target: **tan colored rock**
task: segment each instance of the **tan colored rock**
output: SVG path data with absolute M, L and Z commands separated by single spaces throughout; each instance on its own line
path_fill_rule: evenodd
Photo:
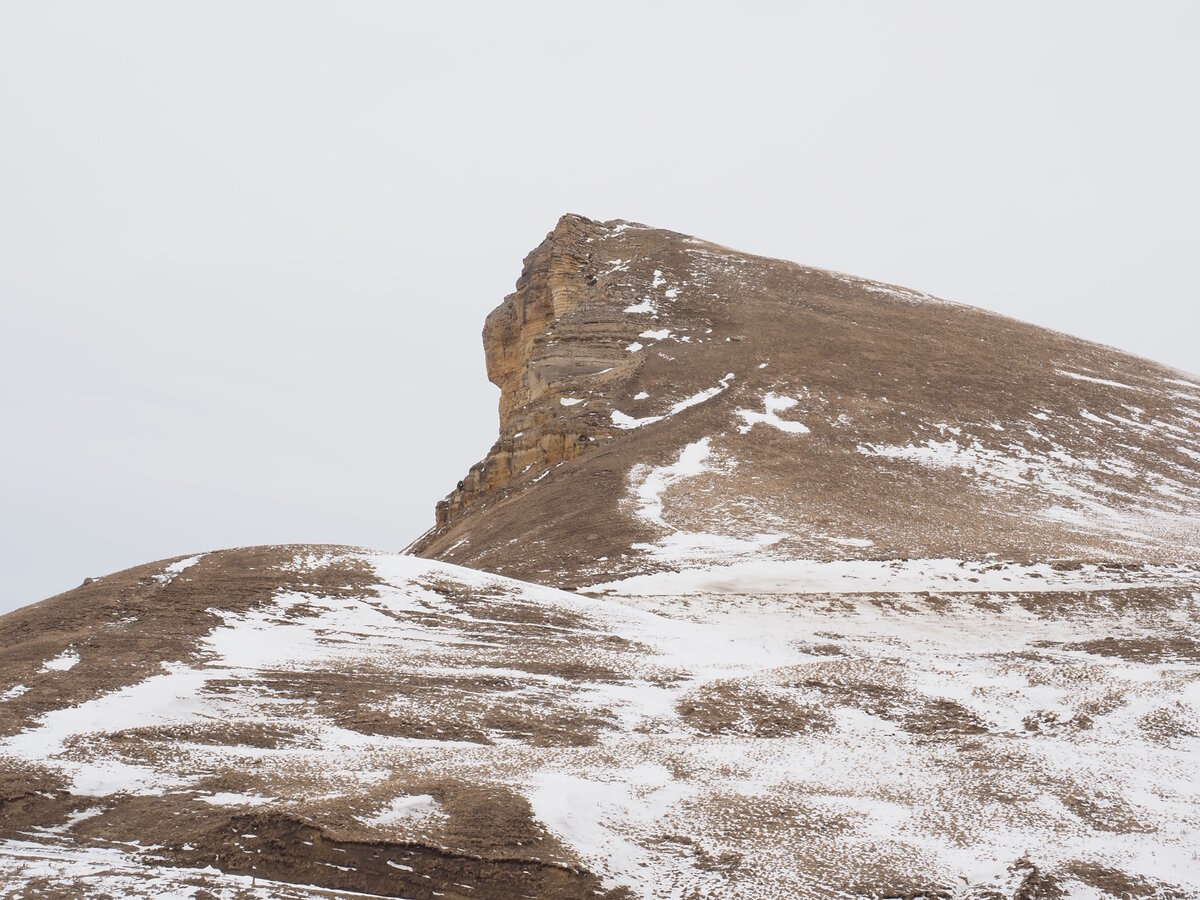
M 627 350 L 642 327 L 624 312 L 620 300 L 607 294 L 605 277 L 597 275 L 590 244 L 608 233 L 608 227 L 577 216 L 564 216 L 539 247 L 527 256 L 515 290 L 488 316 L 482 334 L 489 380 L 501 389 L 499 439 L 486 456 L 437 507 L 437 529 L 443 529 L 487 495 L 524 476 L 526 481 L 599 445 L 613 433 L 611 411 L 601 391 L 630 376 L 639 362 Z M 590 395 L 586 405 L 575 397 L 576 392 Z

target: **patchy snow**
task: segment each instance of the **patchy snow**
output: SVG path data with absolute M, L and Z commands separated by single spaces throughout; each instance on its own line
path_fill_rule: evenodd
M 63 824 L 50 828 L 42 829 L 47 832 L 57 834 L 63 834 L 70 831 L 76 825 L 80 823 L 103 815 L 106 811 L 105 807 L 98 806 L 76 811 L 71 813 Z
M 867 548 L 874 545 L 874 541 L 865 538 L 841 537 L 821 535 L 822 538 L 836 545 L 857 548 Z
M 1024 482 L 1030 467 L 1023 460 L 1002 452 L 985 448 L 976 439 L 969 444 L 960 444 L 955 438 L 940 442 L 929 440 L 920 445 L 908 444 L 900 446 L 895 445 L 863 444 L 858 445 L 858 452 L 865 455 L 912 462 L 939 468 L 957 468 L 980 474 L 985 473 L 999 480 L 1011 482 Z
M 370 818 L 359 818 L 363 823 L 375 827 L 386 827 L 404 824 L 418 823 L 431 818 L 445 818 L 446 814 L 439 803 L 431 796 L 427 794 L 395 797 L 390 803 Z
M 1055 521 L 1070 522 L 1091 530 L 1116 530 L 1133 543 L 1149 540 L 1148 530 L 1183 534 L 1195 532 L 1195 521 L 1179 501 L 1200 502 L 1200 487 L 1184 468 L 1176 466 L 1181 477 L 1175 480 L 1160 475 L 1153 491 L 1164 499 L 1157 505 L 1144 495 L 1134 499 L 1111 478 L 1136 479 L 1141 465 L 1111 452 L 1101 457 L 1073 456 L 1057 443 L 1035 434 L 1036 450 L 1011 439 L 999 446 L 983 444 L 979 439 L 968 436 L 941 441 L 933 440 L 902 445 L 858 444 L 858 453 L 935 468 L 961 471 L 973 488 L 993 492 L 1019 492 L 1043 504 L 1042 517 Z M 1120 425 L 1086 415 L 1113 429 Z
M 574 398 L 562 397 L 560 400 L 560 404 L 567 407 L 574 406 L 584 401 L 580 398 Z
M 718 384 L 675 403 L 667 415 L 671 416 L 711 399 L 728 388 L 729 384 L 735 377 L 734 373 L 727 373 Z
M 649 393 L 643 390 L 636 394 L 633 398 L 635 400 L 641 400 L 646 399 L 650 396 Z
M 836 272 L 829 271 L 829 275 L 845 284 L 873 293 L 882 294 L 907 303 L 946 303 L 928 294 L 910 289 Z
M 611 420 L 616 427 L 627 430 L 637 428 L 663 420 L 664 416 L 650 416 L 639 418 L 633 417 L 619 410 L 614 410 L 611 414 Z
M 701 474 L 706 470 L 706 462 L 710 455 L 710 438 L 705 437 L 684 447 L 675 463 L 665 466 L 650 467 L 639 463 L 630 475 L 633 496 L 636 502 L 635 512 L 638 517 L 664 527 L 668 527 L 663 520 L 663 494 L 670 487 L 681 480 Z
M 612 591 L 626 596 L 683 595 L 698 593 L 797 594 L 830 594 L 997 591 L 1035 593 L 1087 590 L 1127 589 L 1142 585 L 1186 584 L 1198 574 L 1192 566 L 1147 566 L 1144 571 L 1105 570 L 1091 564 L 1075 569 L 1058 570 L 1045 563 L 1031 565 L 947 558 L 831 561 L 759 558 L 753 561 L 641 575 L 588 587 L 591 592 Z M 658 495 L 648 488 L 643 518 L 661 522 L 662 508 Z M 666 479 L 668 484 L 678 480 L 673 470 Z
M 635 515 L 667 532 L 652 543 L 636 543 L 632 547 L 656 560 L 674 564 L 739 559 L 756 554 L 782 540 L 783 535 L 774 533 L 735 535 L 697 531 L 679 527 L 664 518 L 664 496 L 672 487 L 686 479 L 717 470 L 711 466 L 711 439 L 707 437 L 684 446 L 674 464 L 654 467 L 638 464 L 630 473 L 630 500 Z
M 1188 656 L 1124 656 L 1111 650 L 1150 636 L 1194 634 L 1200 601 L 1200 570 L 1193 566 L 1099 567 L 949 559 L 820 561 L 757 558 L 615 583 L 611 595 L 589 598 L 415 557 L 359 552 L 296 558 L 297 569 L 348 559 L 375 570 L 371 591 L 322 594 L 280 590 L 271 603 L 241 613 L 225 612 L 192 666 L 175 664 L 139 683 L 43 716 L 30 728 L 0 741 L 5 765 L 29 761 L 72 775 L 74 791 L 100 796 L 190 793 L 203 803 L 311 814 L 325 802 L 345 802 L 362 823 L 436 841 L 447 814 L 431 795 L 395 782 L 404 773 L 500 787 L 527 798 L 537 820 L 608 887 L 628 885 L 636 897 L 676 896 L 681 885 L 710 896 L 785 900 L 853 896 L 848 883 L 866 884 L 874 894 L 915 882 L 965 897 L 1015 894 L 1021 858 L 1049 872 L 1088 858 L 1188 897 L 1200 892 L 1194 858 L 1200 797 L 1194 774 L 1200 716 L 1200 681 Z M 406 683 L 483 679 L 426 714 L 446 718 L 476 699 L 495 709 L 529 696 L 535 715 L 606 722 L 588 743 L 499 736 L 484 742 L 424 739 L 357 732 L 323 717 L 323 702 L 297 700 L 269 685 L 318 685 L 337 673 L 401 674 Z M 169 870 L 153 854 L 69 842 L 69 828 L 36 841 L 0 841 L 0 879 L 11 892 L 107 893 L 126 898 L 184 896 L 201 885 L 215 897 L 317 897 L 336 892 L 297 885 L 258 885 L 211 870 Z M 670 465 L 645 468 L 630 498 L 640 519 L 663 526 L 680 553 L 728 552 L 705 540 L 758 543 L 752 536 L 693 535 L 662 521 L 669 491 L 724 464 L 706 438 L 685 445 Z M 171 741 L 170 752 L 134 763 L 126 732 L 215 722 L 300 727 L 299 741 L 268 748 Z M 236 772 L 238 788 L 214 793 L 204 782 Z M 391 700 L 417 716 L 417 697 L 404 692 Z M 1123 590 L 1156 603 L 1122 602 Z M 1177 722 L 1178 737 L 1152 730 Z
M 168 865 L 138 845 L 81 846 L 63 836 L 50 840 L 40 836 L 37 840 L 9 840 L 0 842 L 0 873 L 7 873 L 11 885 L 33 884 L 38 886 L 36 892 L 24 893 L 18 889 L 4 895 L 15 900 L 25 897 L 46 896 L 79 897 L 119 897 L 125 900 L 190 900 L 196 896 L 216 900 L 320 900 L 332 897 L 366 897 L 370 895 L 223 872 L 211 867 L 182 869 Z
M 626 307 L 623 312 L 634 314 L 654 314 L 658 311 L 657 306 L 651 298 L 647 297 L 641 301 Z
M 55 658 L 45 661 L 39 671 L 41 672 L 56 671 L 68 671 L 73 668 L 81 661 L 78 652 L 72 648 L 68 648 Z
M 633 549 L 645 552 L 652 558 L 664 562 L 672 563 L 706 561 L 722 561 L 740 558 L 757 553 L 781 541 L 784 536 L 780 534 L 764 533 L 741 537 L 724 534 L 676 530 L 660 538 L 655 543 L 636 543 L 632 545 Z
M 165 585 L 170 583 L 176 577 L 189 568 L 197 564 L 203 558 L 204 554 L 194 556 L 182 559 L 170 564 L 164 568 L 162 572 L 154 576 L 155 580 L 160 584 Z
M 25 684 L 18 684 L 0 695 L 0 702 L 15 699 L 27 693 L 29 689 Z
M 618 258 L 608 262 L 609 268 L 599 273 L 597 277 L 603 277 L 621 271 L 628 271 L 631 260 L 626 260 Z
M 627 351 L 632 352 L 637 352 L 643 349 L 643 344 L 635 341 L 626 347 Z
M 728 388 L 729 384 L 735 377 L 734 373 L 727 373 L 718 384 L 674 403 L 666 413 L 638 418 L 633 417 L 619 410 L 614 410 L 611 414 L 611 420 L 616 427 L 626 430 L 636 428 L 655 423 L 713 398 Z M 643 399 L 649 395 L 643 392 L 633 399 Z
M 659 341 L 664 340 L 670 336 L 670 329 L 660 329 L 658 330 L 648 330 L 641 333 L 639 337 L 651 340 Z
M 1074 380 L 1081 381 L 1138 392 L 1145 392 L 1145 389 L 1120 382 L 1096 377 L 1060 369 L 1055 369 L 1056 373 Z
M 621 771 L 616 779 L 590 779 L 569 771 L 549 770 L 535 774 L 528 796 L 536 816 L 582 855 L 586 863 L 608 878 L 627 880 L 654 864 L 654 854 L 644 845 L 652 840 L 664 815 L 695 792 L 694 788 L 673 779 L 670 772 L 662 765 L 644 765 Z
M 755 424 L 766 424 L 784 432 L 796 434 L 807 434 L 811 430 L 800 422 L 782 419 L 778 413 L 795 407 L 799 402 L 794 398 L 780 395 L 770 392 L 764 396 L 764 413 L 741 408 L 734 411 L 746 423 L 738 427 L 738 431 L 743 434 L 749 433 Z

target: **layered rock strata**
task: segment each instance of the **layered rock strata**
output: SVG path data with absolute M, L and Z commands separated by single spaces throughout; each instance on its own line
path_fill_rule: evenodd
M 558 463 L 578 457 L 613 434 L 611 411 L 601 401 L 582 409 L 573 395 L 584 390 L 595 397 L 632 374 L 639 360 L 627 351 L 642 327 L 623 311 L 621 301 L 607 290 L 613 273 L 595 263 L 588 245 L 610 229 L 582 217 L 568 214 L 526 259 L 515 289 L 486 319 L 483 340 L 489 380 L 501 389 L 499 438 L 482 461 L 474 465 L 449 495 L 436 506 L 436 529 L 442 529 L 490 494 L 515 482 L 526 482 Z

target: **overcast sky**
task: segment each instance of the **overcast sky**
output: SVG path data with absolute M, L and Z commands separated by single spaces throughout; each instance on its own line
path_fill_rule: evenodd
M 1124 348 L 1199 373 L 1197 266 L 1200 202 L 1200 5 L 1189 3 L 902 2 L 421 4 L 393 2 L 2 2 L 0 25 L 0 610 L 37 600 L 95 576 L 153 559 L 227 546 L 304 540 L 399 548 L 431 524 L 434 505 L 495 440 L 497 390 L 486 381 L 479 336 L 484 316 L 511 290 L 523 259 L 565 211 L 658 224 L 742 249 L 907 285 Z

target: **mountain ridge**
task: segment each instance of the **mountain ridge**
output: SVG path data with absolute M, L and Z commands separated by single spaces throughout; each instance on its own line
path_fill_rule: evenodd
M 835 458 L 848 446 L 820 433 L 808 439 L 847 480 L 888 480 L 881 460 L 943 462 L 950 468 L 1023 468 L 1009 486 L 1017 502 L 1033 506 L 1030 526 L 1045 532 L 1035 540 L 1003 539 L 1013 496 L 978 524 L 964 546 L 941 543 L 897 526 L 888 537 L 894 556 L 999 552 L 1002 556 L 1047 557 L 1063 534 L 1038 522 L 1048 512 L 1075 520 L 1103 507 L 1111 526 L 1087 542 L 1067 540 L 1064 554 L 1105 559 L 1140 559 L 1153 538 L 1122 552 L 1123 504 L 1108 501 L 1130 486 L 1116 483 L 1123 456 L 1102 445 L 1135 441 L 1146 466 L 1165 490 L 1180 492 L 1194 505 L 1199 488 L 1193 459 L 1167 435 L 1149 435 L 1160 415 L 1190 443 L 1196 410 L 1179 410 L 1173 392 L 1200 406 L 1200 388 L 1165 366 L 1003 316 L 900 288 L 777 260 L 737 253 L 694 238 L 617 220 L 604 223 L 567 215 L 528 258 L 517 289 L 490 316 L 483 337 L 491 376 L 496 376 L 494 321 L 523 322 L 522 364 L 491 380 L 502 385 L 500 435 L 491 451 L 440 505 L 434 528 L 411 544 L 411 551 L 575 588 L 582 584 L 570 575 L 632 545 L 647 542 L 655 532 L 612 499 L 627 493 L 626 474 L 668 442 L 678 454 L 686 445 L 679 422 L 751 393 L 758 410 L 727 407 L 709 430 L 752 427 L 782 419 L 764 406 L 769 402 L 812 407 L 814 383 L 825 382 L 819 403 L 867 414 L 853 451 L 878 459 Z M 574 511 L 586 521 L 618 523 L 619 539 L 591 553 L 567 520 L 522 497 L 530 484 L 569 478 Z M 879 490 L 896 495 L 891 509 L 869 517 L 874 525 L 897 520 L 896 504 L 929 505 L 933 485 L 916 470 L 906 491 L 884 483 Z M 740 307 L 749 307 L 780 332 L 815 331 L 808 356 L 792 347 L 758 347 L 768 337 Z M 1164 505 L 1155 528 L 1167 531 L 1156 552 L 1172 554 L 1180 540 L 1194 552 L 1200 544 L 1193 522 L 1171 519 Z M 503 568 L 504 541 L 545 542 L 539 559 L 519 569 Z M 539 293 L 550 258 L 556 259 L 569 303 Z M 973 409 L 978 419 L 961 449 L 948 446 L 963 434 L 956 410 Z M 579 364 L 573 371 L 556 364 L 554 347 L 569 343 Z M 1021 479 L 1049 485 L 1052 502 L 1040 502 L 1034 489 L 1015 491 Z M 971 342 L 1003 344 L 1013 358 L 971 350 Z M 819 531 L 819 509 L 788 530 Z M 1126 436 L 1101 433 L 1099 425 L 1143 433 Z M 543 558 L 566 553 L 571 562 L 558 567 Z M 844 493 L 830 503 L 844 511 L 853 500 Z M 1018 441 L 997 441 L 993 430 L 1018 434 Z M 593 462 L 597 453 L 618 463 L 608 469 Z M 1100 472 L 1095 478 L 1067 470 L 1082 466 Z M 531 524 L 554 517 L 554 527 L 538 530 Z M 1098 423 L 1092 410 L 1121 417 Z M 1113 380 L 1127 370 L 1135 385 Z M 479 514 L 480 503 L 492 503 L 492 513 Z M 1058 432 L 1043 424 L 1052 413 Z M 645 562 L 629 559 L 631 574 Z M 791 496 L 801 508 L 812 498 Z

